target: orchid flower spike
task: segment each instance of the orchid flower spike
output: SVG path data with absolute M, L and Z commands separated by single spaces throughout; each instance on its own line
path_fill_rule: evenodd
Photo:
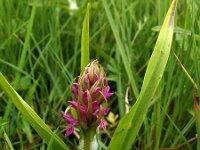
M 90 128 L 96 128 L 100 125 L 103 129 L 106 129 L 106 125 L 104 121 L 104 116 L 109 112 L 110 108 L 104 107 L 103 103 L 106 103 L 108 98 L 112 96 L 113 94 L 110 90 L 110 86 L 108 86 L 106 76 L 102 66 L 99 64 L 97 60 L 93 60 L 89 65 L 85 67 L 85 69 L 81 74 L 79 77 L 78 82 L 73 84 L 73 86 L 71 89 L 74 94 L 74 100 L 72 100 L 68 101 L 71 106 L 75 109 L 77 114 L 77 118 L 75 118 L 71 115 L 63 112 L 63 117 L 67 120 L 68 124 L 65 135 L 68 136 L 73 133 L 74 129 L 74 125 L 80 128 L 83 132 Z

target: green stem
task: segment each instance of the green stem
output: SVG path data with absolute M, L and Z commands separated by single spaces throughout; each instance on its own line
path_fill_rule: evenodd
M 83 149 L 86 150 L 92 150 L 97 149 L 96 146 L 97 148 L 97 143 L 95 134 L 96 132 L 96 128 L 89 128 L 88 130 L 83 133 Z

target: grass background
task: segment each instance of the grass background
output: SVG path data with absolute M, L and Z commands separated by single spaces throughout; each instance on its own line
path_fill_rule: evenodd
M 76 137 L 64 138 L 64 132 L 66 124 L 61 115 L 61 110 L 65 110 L 68 105 L 67 101 L 73 97 L 70 88 L 72 83 L 80 73 L 80 61 L 81 33 L 82 23 L 86 7 L 86 1 L 77 1 L 78 9 L 74 10 L 70 9 L 69 2 L 60 0 L 54 1 L 43 0 L 45 1 L 11 0 L 8 1 L 0 0 L 0 67 L 1 71 L 8 79 L 18 92 L 49 126 L 57 134 L 62 137 L 69 147 L 75 147 L 77 143 Z M 116 30 L 112 31 L 103 5 L 101 0 L 93 2 L 90 17 L 90 47 L 91 59 L 98 59 L 105 68 L 111 86 L 116 95 L 108 101 L 112 111 L 115 115 L 119 115 L 119 119 L 124 116 L 127 109 L 125 100 L 129 102 L 129 108 L 136 100 L 135 95 L 130 88 L 133 81 L 129 81 L 119 50 L 124 51 L 126 60 L 130 64 L 137 90 L 140 91 L 146 67 L 158 35 L 158 31 L 171 2 L 170 0 L 145 0 L 141 1 L 137 0 L 133 1 L 129 0 L 114 0 L 106 1 L 109 7 L 116 26 Z M 196 148 L 197 141 L 193 105 L 193 85 L 189 79 L 185 74 L 171 52 L 169 60 L 162 80 L 149 108 L 147 116 L 136 140 L 132 147 L 134 149 L 156 149 L 161 148 L 192 149 Z M 200 12 L 199 8 L 200 4 L 199 0 L 188 0 L 186 1 L 178 1 L 175 22 L 175 34 L 172 49 L 178 57 L 185 68 L 195 81 L 198 88 L 200 83 L 200 34 Z M 46 149 L 47 147 L 44 142 L 24 119 L 8 99 L 2 90 L 0 93 L 0 149 L 8 149 L 8 141 L 11 141 L 12 146 L 16 149 Z M 107 129 L 107 133 L 102 132 L 98 137 L 102 149 L 106 148 L 115 129 L 114 123 L 110 123 Z M 118 49 L 117 42 L 117 39 L 122 44 L 122 49 Z M 116 32 L 120 36 L 116 39 L 112 32 Z M 197 88 L 197 96 L 200 92 Z

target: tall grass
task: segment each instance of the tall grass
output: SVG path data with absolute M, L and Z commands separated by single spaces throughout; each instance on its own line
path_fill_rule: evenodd
M 17 91 L 58 136 L 62 138 L 69 147 L 77 147 L 77 140 L 73 135 L 68 138 L 63 137 L 66 124 L 62 118 L 60 111 L 65 109 L 68 105 L 67 101 L 72 97 L 70 90 L 71 85 L 75 78 L 80 72 L 81 29 L 86 7 L 86 1 L 78 1 L 78 10 L 72 10 L 67 1 L 58 0 L 54 1 L 45 0 L 41 1 L 9 0 L 11 1 L 0 1 L 0 70 L 12 84 Z M 111 108 L 111 112 L 120 117 L 115 122 L 108 118 L 107 120 L 108 124 L 107 131 L 98 135 L 99 143 L 101 149 L 105 149 L 109 143 L 116 127 L 115 123 L 125 115 L 125 113 L 135 102 L 142 85 L 145 71 L 153 49 L 161 26 L 171 2 L 170 0 L 146 0 L 142 1 L 137 0 L 133 1 L 129 0 L 111 0 L 106 2 L 112 15 L 112 19 L 115 23 L 115 31 L 113 31 L 111 21 L 107 15 L 102 1 L 94 1 L 91 7 L 90 18 L 90 58 L 98 59 L 105 68 L 110 83 L 115 94 L 109 102 Z M 200 84 L 200 34 L 200 12 L 199 8 L 200 4 L 199 0 L 190 0 L 186 1 L 178 1 L 175 24 L 174 38 L 170 55 L 162 80 L 158 87 L 150 104 L 147 115 L 131 149 L 160 149 L 165 148 L 196 149 L 198 138 L 196 129 L 195 116 L 193 105 L 193 84 L 181 66 L 181 64 L 196 83 L 197 87 L 197 98 L 200 94 L 199 86 Z M 0 149 L 44 149 L 49 148 L 45 143 L 10 102 L 4 92 L 0 90 Z M 177 63 L 176 55 L 181 63 Z

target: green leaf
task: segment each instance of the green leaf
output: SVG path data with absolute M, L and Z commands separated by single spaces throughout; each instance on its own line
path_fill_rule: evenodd
M 34 111 L 18 94 L 12 87 L 5 78 L 0 71 L 0 88 L 2 88 L 10 99 L 21 113 L 22 113 L 23 116 L 31 125 L 37 132 L 47 143 L 48 144 L 51 140 L 51 145 L 53 149 L 66 150 L 68 150 L 68 148 L 65 144 L 58 136 L 54 134 L 44 122 Z
M 170 52 L 172 42 L 174 23 L 174 15 L 176 4 L 176 0 L 173 0 L 166 16 L 160 32 L 152 55 L 149 62 L 144 79 L 141 91 L 138 97 L 136 102 L 128 114 L 124 116 L 124 117 L 120 122 L 113 136 L 108 148 L 110 150 L 117 149 L 121 150 L 122 149 L 130 149 L 132 143 L 134 142 L 137 135 L 146 115 L 148 108 L 148 107 L 161 79 L 163 75 L 164 69 L 165 69 Z
M 84 68 L 89 64 L 90 55 L 89 57 L 89 21 L 90 7 L 91 7 L 90 3 L 88 3 L 87 8 L 86 14 L 83 22 L 82 32 L 81 43 L 81 71 L 85 69 Z

